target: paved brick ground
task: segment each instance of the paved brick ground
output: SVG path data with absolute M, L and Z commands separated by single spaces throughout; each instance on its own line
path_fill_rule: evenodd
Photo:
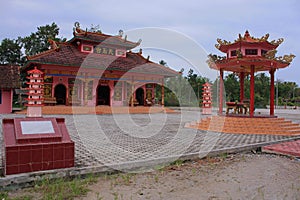
M 172 157 L 173 160 L 183 155 L 197 155 L 201 157 L 214 152 L 242 150 L 243 148 L 267 145 L 273 143 L 299 138 L 298 136 L 262 135 L 240 134 L 231 134 L 211 132 L 184 128 L 186 122 L 194 121 L 207 116 L 200 116 L 199 112 L 195 111 L 186 111 L 182 110 L 180 114 L 153 113 L 151 114 L 125 114 L 103 115 L 64 115 L 67 127 L 71 136 L 76 145 L 76 150 L 75 155 L 76 159 L 75 164 L 78 169 L 83 167 L 121 165 L 127 163 L 143 162 L 147 161 L 163 159 Z M 2 124 L 2 118 L 24 117 L 24 115 L 0 115 Z M 299 116 L 295 114 L 297 120 Z M 2 132 L 0 138 L 2 141 Z M 1 158 L 3 153 L 1 149 Z
M 296 141 L 285 142 L 277 144 L 269 145 L 262 148 L 262 151 L 271 153 L 285 155 L 299 157 L 300 159 L 300 140 L 296 140 Z

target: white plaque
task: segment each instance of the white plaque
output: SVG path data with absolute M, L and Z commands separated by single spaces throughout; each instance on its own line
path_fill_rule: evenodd
M 22 134 L 54 134 L 55 132 L 51 121 L 21 121 L 21 128 Z

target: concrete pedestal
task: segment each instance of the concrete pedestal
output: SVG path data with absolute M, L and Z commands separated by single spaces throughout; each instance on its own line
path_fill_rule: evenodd
M 74 165 L 74 143 L 70 138 L 63 118 L 32 118 L 3 119 L 3 125 L 4 153 L 4 175 L 16 174 L 21 173 L 55 169 L 73 167 Z

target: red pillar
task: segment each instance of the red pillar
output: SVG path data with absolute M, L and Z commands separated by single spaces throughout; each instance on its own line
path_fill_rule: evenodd
M 244 72 L 240 72 L 240 102 L 243 102 L 244 98 L 244 79 L 245 75 Z
M 273 116 L 274 116 L 274 95 L 275 97 L 274 92 L 275 94 L 274 87 L 274 74 L 275 70 L 273 69 L 271 70 L 270 71 L 270 76 L 271 80 L 270 85 L 270 115 Z
M 223 110 L 223 93 L 224 87 L 223 89 L 224 84 L 223 77 L 224 76 L 223 69 L 220 69 L 220 75 L 219 90 L 219 114 L 222 114 Z
M 250 76 L 250 116 L 252 117 L 254 114 L 254 100 L 255 96 L 254 89 L 255 85 L 254 84 L 254 80 L 255 76 L 254 78 L 255 66 L 253 65 L 251 65 Z
M 164 88 L 164 79 L 162 79 L 162 83 L 160 84 L 162 84 L 161 89 L 161 95 L 162 99 L 161 102 L 161 106 L 164 107 L 164 97 L 165 93 Z

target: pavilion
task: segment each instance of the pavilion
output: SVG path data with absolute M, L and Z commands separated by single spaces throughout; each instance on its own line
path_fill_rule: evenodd
M 118 35 L 107 35 L 100 32 L 92 32 L 80 29 L 80 25 L 77 21 L 73 30 L 73 38 L 65 42 L 57 42 L 50 39 L 51 49 L 33 56 L 27 56 L 28 60 L 21 70 L 25 71 L 32 70 L 35 66 L 44 73 L 44 104 L 91 106 L 106 105 L 110 106 L 147 105 L 155 99 L 155 87 L 158 85 L 164 85 L 164 78 L 178 75 L 178 72 L 150 61 L 149 58 L 142 57 L 142 50 L 136 53 L 130 51 L 140 45 L 141 40 L 133 42 L 127 40 L 127 36 L 123 36 L 123 31 L 120 30 Z M 164 103 L 164 91 L 162 88 L 161 97 L 158 101 L 162 106 Z
M 276 70 L 287 67 L 292 61 L 295 56 L 293 54 L 277 57 L 275 56 L 277 47 L 283 42 L 283 39 L 268 41 L 269 33 L 260 38 L 253 38 L 247 30 L 243 36 L 239 35 L 239 38 L 233 42 L 229 42 L 225 40 L 217 39 L 216 48 L 227 54 L 223 57 L 214 55 L 210 55 L 207 62 L 210 68 L 219 70 L 220 74 L 219 99 L 219 112 L 217 116 L 211 116 L 194 122 L 186 123 L 185 127 L 195 129 L 212 132 L 235 134 L 247 134 L 270 135 L 296 136 L 300 135 L 300 125 L 288 120 L 274 116 L 274 75 Z M 254 73 L 263 71 L 269 71 L 271 79 L 270 88 L 270 115 L 254 115 Z M 233 114 L 223 115 L 223 79 L 224 71 L 227 71 L 239 74 L 240 84 L 240 96 L 239 103 L 235 102 L 227 102 L 227 108 L 230 104 L 229 103 L 235 103 L 235 109 L 239 110 L 243 107 L 250 114 Z M 244 79 L 246 75 L 250 75 L 250 101 L 246 100 L 244 94 Z
M 293 54 L 276 57 L 277 47 L 283 42 L 282 38 L 276 40 L 268 41 L 269 33 L 260 38 L 255 38 L 250 35 L 248 31 L 246 31 L 243 37 L 240 33 L 239 36 L 234 42 L 229 42 L 225 40 L 217 39 L 218 44 L 214 46 L 227 55 L 223 57 L 210 55 L 208 62 L 210 68 L 220 71 L 219 108 L 219 114 L 222 114 L 223 108 L 223 82 L 224 70 L 239 74 L 240 86 L 240 105 L 243 105 L 245 100 L 244 93 L 244 79 L 246 75 L 250 75 L 250 100 L 249 111 L 250 117 L 254 117 L 254 96 L 255 92 L 254 83 L 255 73 L 257 72 L 268 71 L 270 75 L 270 116 L 274 116 L 274 75 L 276 70 L 289 66 L 295 56 Z

